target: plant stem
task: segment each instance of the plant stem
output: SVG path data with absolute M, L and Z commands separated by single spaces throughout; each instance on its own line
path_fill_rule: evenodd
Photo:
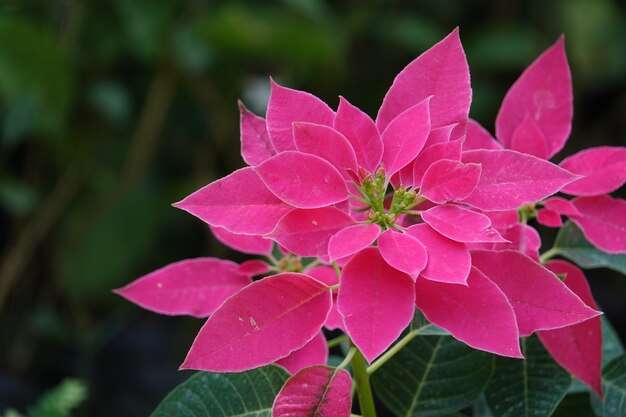
M 349 340 L 348 339 L 347 335 L 342 335 L 329 340 L 328 339 L 327 345 L 329 349 L 339 345 L 345 341 Z
M 354 347 L 351 347 L 348 353 L 342 362 L 336 367 L 338 370 L 346 368 L 349 363 L 351 363 L 353 357 L 357 350 L 357 348 L 353 346 Z
M 365 359 L 359 349 L 356 349 L 351 361 L 356 390 L 358 394 L 361 413 L 363 417 L 376 417 L 376 413 L 371 388 L 367 371 L 367 365 Z
M 540 257 L 540 261 L 543 265 L 544 264 L 548 261 L 556 256 L 560 253 L 559 249 L 554 247 L 543 253 Z
M 371 375 L 383 365 L 404 347 L 414 338 L 419 334 L 419 330 L 413 330 L 401 339 L 391 348 L 381 356 L 375 361 L 367 369 L 367 376 Z

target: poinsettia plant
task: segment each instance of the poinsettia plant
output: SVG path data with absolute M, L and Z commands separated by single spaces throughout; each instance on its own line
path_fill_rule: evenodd
M 271 92 L 265 119 L 253 114 L 241 103 L 241 153 L 247 166 L 205 186 L 174 205 L 207 222 L 218 241 L 243 253 L 262 257 L 240 263 L 208 257 L 179 261 L 142 277 L 116 292 L 142 307 L 163 314 L 208 317 L 180 368 L 203 371 L 175 390 L 156 410 L 154 415 L 223 415 L 348 416 L 356 409 L 365 417 L 376 416 L 375 391 L 381 403 L 396 415 L 449 416 L 471 406 L 475 416 L 549 416 L 562 404 L 583 398 L 581 409 L 604 416 L 625 415 L 623 371 L 626 366 L 620 343 L 601 316 L 581 267 L 606 266 L 626 273 L 626 201 L 608 195 L 626 183 L 626 148 L 605 146 L 584 150 L 557 163 L 548 161 L 564 147 L 570 133 L 573 113 L 571 77 L 562 37 L 531 64 L 509 90 L 496 117 L 495 137 L 468 116 L 471 100 L 470 74 L 457 29 L 401 70 L 385 96 L 375 120 L 341 96 L 336 111 L 312 94 L 284 87 L 271 80 Z M 552 248 L 540 254 L 541 240 L 535 226 L 562 228 Z

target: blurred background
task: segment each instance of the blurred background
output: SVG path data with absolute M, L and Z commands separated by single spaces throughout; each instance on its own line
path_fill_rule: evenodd
M 618 0 L 505 1 L 369 1 L 279 0 L 275 1 L 143 0 L 0 0 L 0 414 L 10 407 L 23 413 L 44 395 L 49 400 L 56 395 L 77 402 L 86 397 L 73 416 L 147 416 L 168 391 L 190 374 L 176 371 L 202 322 L 191 318 L 163 317 L 148 313 L 112 294 L 111 290 L 168 263 L 185 258 L 209 255 L 244 260 L 215 241 L 202 222 L 169 206 L 191 192 L 243 165 L 239 155 L 237 98 L 241 98 L 253 110 L 263 115 L 269 91 L 268 75 L 289 87 L 311 91 L 336 108 L 339 93 L 374 116 L 397 71 L 458 26 L 470 63 L 474 96 L 471 116 L 493 131 L 494 119 L 505 92 L 522 70 L 563 32 L 574 77 L 575 117 L 573 133 L 567 148 L 556 159 L 589 146 L 626 144 L 626 3 Z M 623 339 L 626 332 L 626 279 L 604 269 L 589 273 L 596 296 Z M 551 246 L 552 231 L 545 231 L 544 250 Z M 54 393 L 49 391 L 65 380 L 65 384 Z

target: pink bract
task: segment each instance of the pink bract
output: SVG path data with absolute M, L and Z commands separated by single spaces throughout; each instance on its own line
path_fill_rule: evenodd
M 331 295 L 328 287 L 307 275 L 294 273 L 283 273 L 254 282 L 226 300 L 222 306 L 212 314 L 198 334 L 181 368 L 221 372 L 239 372 L 268 364 L 287 356 L 292 352 L 301 348 L 317 335 L 325 322 L 331 307 Z M 305 322 L 301 317 L 308 317 Z
M 328 348 L 326 339 L 321 332 L 301 348 L 292 352 L 286 357 L 278 360 L 275 363 L 285 368 L 292 375 L 297 373 L 304 368 L 313 365 L 325 365 L 328 359 Z
M 313 416 L 336 417 L 349 417 L 352 403 L 351 392 L 352 381 L 348 372 L 325 366 L 313 366 L 304 369 L 289 379 L 278 394 L 272 408 L 272 417 L 308 417 Z

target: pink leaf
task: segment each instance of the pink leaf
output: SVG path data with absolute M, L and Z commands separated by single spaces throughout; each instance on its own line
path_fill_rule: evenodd
M 400 114 L 390 122 L 382 134 L 382 139 L 384 146 L 382 161 L 386 174 L 390 176 L 411 162 L 419 153 L 422 149 L 429 135 L 430 129 L 430 122 L 429 103 L 432 98 L 428 97 L 415 105 L 409 108 Z
M 318 334 L 326 319 L 331 307 L 331 293 L 325 285 L 304 274 L 290 273 L 282 273 L 254 282 L 226 300 L 209 318 L 198 334 L 181 368 L 221 372 L 239 372 L 272 363 L 301 348 Z
M 319 156 L 329 162 L 346 177 L 348 177 L 346 170 L 351 170 L 356 171 L 358 167 L 354 149 L 345 137 L 340 133 L 331 127 L 309 123 L 296 122 L 293 126 L 295 144 L 298 151 Z
M 412 166 L 412 182 L 416 187 L 420 187 L 422 182 L 423 177 L 428 168 L 436 162 L 440 160 L 450 160 L 459 161 L 461 158 L 461 152 L 463 144 L 463 140 L 455 140 L 455 141 L 436 143 L 423 150 L 417 157 Z
M 472 119 L 469 119 L 467 124 L 466 135 L 463 145 L 463 150 L 467 151 L 468 150 L 484 149 L 493 150 L 502 149 L 502 145 L 495 139 L 492 136 L 487 130 L 476 121 Z
M 423 271 L 428 261 L 428 256 L 425 247 L 415 238 L 410 235 L 391 230 L 387 230 L 381 234 L 378 240 L 378 246 L 380 253 L 386 262 L 394 268 L 411 276 L 415 280 L 421 271 Z
M 345 182 L 341 174 L 327 161 L 317 156 L 305 153 L 290 151 L 285 151 L 271 158 L 254 168 L 270 191 L 283 201 L 297 208 L 317 208 L 327 206 L 347 199 L 348 193 Z
M 359 348 L 365 357 L 370 363 L 391 345 L 411 321 L 414 311 L 414 295 L 413 282 L 409 276 L 388 265 L 381 256 L 377 248 L 367 248 L 352 257 L 343 269 L 338 297 L 339 312 L 343 315 L 346 329 L 352 340 Z
M 310 256 L 315 257 L 328 255 L 328 244 L 331 237 L 344 228 L 354 225 L 354 220 L 346 213 L 334 207 L 325 207 L 325 208 L 306 210 L 302 209 L 296 209 L 290 212 L 282 218 L 272 233 L 268 236 L 291 252 L 300 256 Z
M 517 209 L 512 209 L 510 210 L 498 211 L 494 211 L 484 212 L 484 214 L 490 218 L 492 222 L 492 226 L 499 230 L 504 230 L 508 228 L 512 227 L 518 224 L 518 214 Z
M 350 375 L 347 371 L 336 369 L 326 366 L 313 366 L 304 369 L 288 380 L 276 397 L 272 410 L 272 417 L 349 417 L 352 403 L 351 394 L 351 388 L 352 384 Z
M 307 274 L 329 286 L 336 285 L 339 281 L 338 277 L 333 267 L 325 266 L 318 266 L 306 271 Z M 324 326 L 330 330 L 339 329 L 345 332 L 344 327 L 343 318 L 340 314 L 337 307 L 337 290 L 333 290 L 332 299 L 333 297 L 333 305 L 326 322 Z
M 266 274 L 272 270 L 270 265 L 263 261 L 256 259 L 249 260 L 242 262 L 239 266 L 239 272 L 249 277 L 258 276 Z
M 244 160 L 248 165 L 253 166 L 257 165 L 276 154 L 267 132 L 265 119 L 262 118 L 249 111 L 241 101 L 239 101 L 240 119 L 240 131 L 241 153 Z
M 426 148 L 435 144 L 444 143 L 451 141 L 451 136 L 456 127 L 460 124 L 457 123 L 452 124 L 440 127 L 432 128 L 430 132 L 425 145 L 424 148 Z
M 518 331 L 513 310 L 504 293 L 482 273 L 473 267 L 467 280 L 467 286 L 458 285 L 436 282 L 419 277 L 416 283 L 416 305 L 424 314 L 428 321 L 449 331 L 454 337 L 472 347 L 478 349 L 509 357 L 522 358 L 518 338 Z
M 515 209 L 527 203 L 539 201 L 557 192 L 565 185 L 576 179 L 574 175 L 563 169 L 545 160 L 529 155 L 510 150 L 475 150 L 463 152 L 462 161 L 466 163 L 477 163 L 482 165 L 482 173 L 477 186 L 473 193 L 462 202 L 483 210 L 492 211 Z
M 494 251 L 511 250 L 518 251 L 537 261 L 539 260 L 539 250 L 541 246 L 541 239 L 539 233 L 532 227 L 526 224 L 515 224 L 514 226 L 504 229 L 501 233 L 502 237 L 509 242 L 477 243 L 469 245 L 470 250 L 479 249 L 485 249 Z
M 297 373 L 304 368 L 313 365 L 326 365 L 328 358 L 328 348 L 326 339 L 321 332 L 301 348 L 294 351 L 286 357 L 278 360 L 276 364 L 284 367 L 287 371 L 293 375 Z
M 280 86 L 270 78 L 271 88 L 271 92 L 267 112 L 267 127 L 272 144 L 277 152 L 281 152 L 296 149 L 294 144 L 292 126 L 293 122 L 307 122 L 329 126 L 333 125 L 334 113 L 330 107 L 318 98 L 309 93 Z
M 469 253 L 464 244 L 452 240 L 445 237 L 434 230 L 427 224 L 420 224 L 409 227 L 406 232 L 416 238 L 425 246 L 428 256 L 428 262 L 426 267 L 421 274 L 424 278 L 435 281 L 466 285 L 467 277 L 470 271 L 471 265 L 471 258 Z
M 559 165 L 570 172 L 584 176 L 570 184 L 566 185 L 561 191 L 565 193 L 578 196 L 592 196 L 596 195 L 607 194 L 620 188 L 626 181 L 626 148 L 622 147 L 612 147 L 607 146 L 587 149 L 564 159 Z
M 559 228 L 563 226 L 563 221 L 558 213 L 548 209 L 538 209 L 536 215 L 536 219 L 538 223 L 544 226 L 549 227 Z
M 258 236 L 235 234 L 223 228 L 210 226 L 211 231 L 218 240 L 225 245 L 240 252 L 256 255 L 268 255 L 272 250 L 273 244 L 271 240 Z
M 451 201 L 456 201 L 464 199 L 471 195 L 479 182 L 481 175 L 481 165 L 473 163 L 464 163 L 452 160 L 442 159 L 432 164 L 425 172 L 421 182 L 421 189 L 420 193 L 429 200 L 435 203 L 442 204 Z
M 601 372 L 602 368 L 602 328 L 601 319 L 599 316 L 578 324 L 554 330 L 537 332 L 538 336 L 555 361 L 594 390 L 598 396 L 602 398 Z M 586 279 L 582 271 L 570 263 L 562 260 L 552 260 L 545 266 L 556 274 L 567 274 L 564 282 L 567 287 L 575 293 L 589 306 L 597 310 L 597 307 Z
M 452 33 L 409 64 L 398 74 L 386 95 L 378 114 L 376 122 L 380 131 L 384 130 L 394 118 L 407 109 L 430 96 L 434 96 L 430 105 L 432 127 L 439 127 L 456 123 L 460 123 L 456 130 L 462 132 L 465 127 L 471 100 L 471 92 L 469 70 L 465 55 L 459 37 L 457 28 Z
M 353 254 L 371 245 L 377 239 L 381 232 L 380 226 L 373 224 L 359 224 L 342 229 L 329 240 L 328 253 L 331 261 L 339 259 Z
M 491 227 L 491 220 L 487 216 L 454 204 L 448 204 L 437 206 L 421 213 L 422 219 L 427 223 L 435 230 L 441 234 L 453 240 L 460 242 L 504 242 L 505 240 L 495 228 Z
M 198 258 L 180 261 L 166 266 L 140 278 L 115 292 L 132 302 L 148 310 L 167 315 L 190 315 L 196 317 L 207 317 L 227 298 L 251 282 L 250 278 L 238 270 L 239 266 L 234 262 L 213 258 Z
M 572 201 L 574 205 L 580 214 L 574 215 L 569 216 L 582 230 L 586 238 L 598 248 L 607 253 L 626 253 L 626 200 L 611 197 L 606 195 L 591 197 L 581 197 L 577 198 Z
M 571 75 L 564 48 L 564 40 L 561 36 L 558 41 L 533 62 L 523 73 L 506 94 L 496 120 L 496 135 L 505 146 L 510 148 L 515 131 L 527 115 L 531 117 L 545 137 L 548 150 L 547 158 L 553 156 L 563 147 L 570 133 L 573 113 Z
M 535 261 L 519 252 L 509 250 L 496 252 L 479 250 L 472 252 L 472 263 L 501 289 L 505 293 L 514 309 L 517 320 L 520 336 L 525 337 L 539 330 L 549 330 L 568 326 L 582 322 L 596 316 L 600 313 L 585 305 L 578 296 L 568 289 L 556 275 Z
M 340 96 L 340 102 L 334 122 L 334 128 L 343 134 L 353 147 L 359 165 L 369 172 L 373 174 L 381 163 L 383 151 L 383 144 L 380 135 L 376 126 L 369 116 L 356 107 L 351 104 L 344 98 Z
M 547 142 L 545 137 L 531 116 L 528 113 L 520 125 L 518 125 L 513 134 L 511 141 L 510 148 L 519 152 L 529 154 L 539 158 L 548 159 L 549 150 Z
M 565 215 L 569 216 L 574 215 L 579 215 L 581 214 L 576 207 L 573 202 L 564 198 L 560 197 L 553 197 L 548 199 L 543 202 L 544 207 L 561 215 Z
M 274 229 L 279 219 L 292 208 L 276 197 L 265 185 L 260 178 L 252 168 L 248 167 L 236 171 L 200 189 L 173 206 L 184 210 L 213 226 L 224 228 L 233 233 L 256 235 L 262 235 L 268 233 Z

